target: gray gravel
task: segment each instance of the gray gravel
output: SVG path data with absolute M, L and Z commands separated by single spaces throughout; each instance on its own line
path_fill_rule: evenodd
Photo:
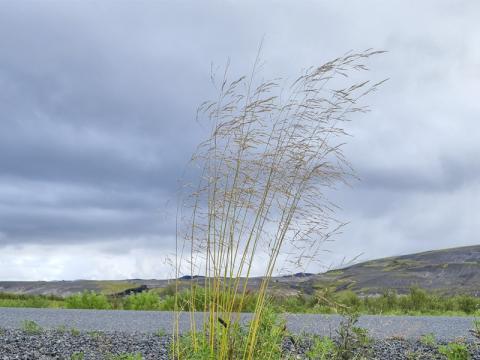
M 57 331 L 53 330 L 43 331 L 38 334 L 30 334 L 21 330 L 9 329 L 0 333 L 0 360 L 11 360 L 15 359 L 30 360 L 76 359 L 74 355 L 83 360 L 101 360 L 110 359 L 116 356 L 129 354 L 134 355 L 139 354 L 143 359 L 154 360 L 168 360 L 169 336 L 158 336 L 153 334 L 135 333 L 78 333 L 74 334 L 70 331 Z
M 161 329 L 168 333 L 172 330 L 173 312 L 139 311 L 97 310 L 38 309 L 18 308 L 0 308 L 0 327 L 15 329 L 21 328 L 23 320 L 33 320 L 46 329 L 54 329 L 60 326 L 74 327 L 80 330 L 89 331 L 95 330 L 107 332 L 146 333 L 154 333 Z M 361 316 L 358 325 L 368 330 L 372 337 L 379 339 L 385 339 L 396 337 L 414 340 L 425 334 L 433 333 L 441 341 L 452 341 L 458 338 L 464 338 L 470 341 L 474 340 L 469 331 L 473 326 L 473 317 L 428 317 L 398 316 Z M 304 332 L 308 333 L 328 336 L 334 334 L 342 317 L 333 315 L 290 314 L 287 316 L 287 327 L 290 332 L 299 334 Z M 189 313 L 182 313 L 179 324 L 181 331 L 188 331 L 190 327 Z M 250 316 L 242 313 L 242 319 L 247 322 Z M 200 325 L 202 313 L 198 313 L 197 321 Z
M 126 359 L 121 357 L 114 357 L 128 354 L 136 355 L 145 360 L 169 360 L 170 337 L 141 333 L 108 333 L 90 332 L 72 333 L 71 331 L 45 330 L 38 334 L 32 334 L 16 329 L 0 330 L 0 360 L 97 360 L 113 360 Z M 377 340 L 366 350 L 359 350 L 363 355 L 362 359 L 377 360 L 412 360 L 445 359 L 438 351 L 436 347 L 425 346 L 418 341 L 412 341 L 395 339 Z M 311 343 L 308 338 L 302 338 L 293 344 L 291 338 L 285 339 L 283 360 L 308 359 L 306 355 Z M 469 342 L 468 347 L 472 360 L 480 360 L 480 351 L 478 345 Z
M 2 308 L 0 312 L 0 360 L 20 359 L 25 360 L 35 359 L 46 360 L 75 359 L 74 354 L 83 353 L 83 360 L 111 359 L 111 355 L 126 354 L 140 354 L 142 359 L 167 360 L 170 339 L 168 335 L 158 335 L 159 329 L 170 332 L 173 316 L 172 312 L 112 311 L 48 309 L 23 309 Z M 480 348 L 468 331 L 472 328 L 472 318 L 450 317 L 397 317 L 363 316 L 357 325 L 368 329 L 370 334 L 375 339 L 366 358 L 378 360 L 383 359 L 399 360 L 414 359 L 444 359 L 435 348 L 424 345 L 418 340 L 422 334 L 434 333 L 439 343 L 461 339 L 467 342 L 473 360 L 480 360 Z M 311 344 L 311 334 L 325 335 L 335 337 L 335 330 L 340 320 L 340 316 L 312 315 L 292 315 L 287 315 L 287 322 L 290 332 L 294 334 L 307 333 L 302 336 L 287 337 L 284 344 L 285 354 L 293 355 L 297 359 L 306 359 L 306 353 Z M 34 321 L 44 329 L 35 334 L 22 330 L 22 322 L 27 320 Z M 180 325 L 183 330 L 188 330 L 189 323 L 188 314 L 182 314 Z M 242 314 L 243 320 L 247 321 L 249 316 Z

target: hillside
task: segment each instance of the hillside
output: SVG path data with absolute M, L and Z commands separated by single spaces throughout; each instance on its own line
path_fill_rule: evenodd
M 334 291 L 351 290 L 361 295 L 382 293 L 387 289 L 395 289 L 399 294 L 407 293 L 412 286 L 416 286 L 443 294 L 468 294 L 480 296 L 480 245 L 431 251 L 407 255 L 385 258 L 359 263 L 354 265 L 320 274 L 298 274 L 287 276 L 282 276 L 272 279 L 272 292 L 292 295 L 300 292 L 311 294 L 317 289 L 329 288 Z M 150 280 L 134 279 L 132 280 L 106 281 L 94 281 L 86 280 L 42 282 L 0 281 L 0 292 L 31 294 L 51 294 L 61 296 L 65 296 L 85 290 L 90 290 L 110 294 L 123 294 L 131 290 L 141 290 L 167 287 L 169 280 Z M 249 281 L 249 285 L 253 290 L 260 282 L 261 278 L 254 278 Z M 184 276 L 182 283 L 186 285 L 192 280 Z
M 480 245 L 431 251 L 401 256 L 378 259 L 357 264 L 338 270 L 330 271 L 325 273 L 312 276 L 301 285 L 307 291 L 313 288 L 333 286 L 338 291 L 348 289 L 360 294 L 374 294 L 381 293 L 386 289 L 393 289 L 400 293 L 406 293 L 412 285 L 443 294 L 468 294 L 480 296 Z

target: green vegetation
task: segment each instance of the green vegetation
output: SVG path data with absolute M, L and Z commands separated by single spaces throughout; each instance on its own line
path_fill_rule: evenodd
M 437 342 L 435 337 L 434 334 L 425 334 L 420 338 L 420 342 L 425 346 L 427 346 L 433 348 L 437 346 Z
M 341 313 L 346 309 L 362 314 L 393 315 L 416 315 L 471 316 L 480 315 L 480 298 L 466 295 L 445 296 L 429 293 L 424 290 L 413 287 L 407 295 L 399 295 L 392 291 L 387 291 L 379 296 L 369 296 L 361 297 L 350 291 L 344 291 L 336 293 L 331 290 L 318 290 L 312 295 L 283 296 L 277 295 L 267 296 L 269 307 L 278 313 L 313 313 L 330 314 Z M 25 295 L 0 294 L 0 299 L 8 298 L 8 307 L 29 307 L 32 302 L 43 307 L 91 309 L 159 310 L 164 311 L 171 311 L 175 309 L 175 300 L 180 308 L 187 310 L 202 311 L 209 308 L 212 300 L 200 286 L 178 292 L 176 298 L 169 289 L 144 292 L 127 296 L 122 298 L 107 296 L 90 292 L 70 296 L 65 299 L 42 297 L 42 304 L 38 300 L 39 296 Z M 243 312 L 253 312 L 258 300 L 258 293 L 248 292 L 241 298 L 238 294 L 233 302 L 238 305 L 242 301 Z M 474 322 L 474 330 L 480 334 L 480 319 Z
M 471 359 L 471 357 L 467 347 L 466 344 L 458 342 L 453 342 L 446 345 L 440 345 L 438 348 L 439 353 L 445 355 L 448 360 L 467 360 Z
M 156 333 L 157 336 L 159 337 L 163 337 L 167 335 L 167 332 L 163 329 L 159 329 Z
M 114 355 L 110 355 L 105 358 L 108 360 L 142 360 L 143 358 L 141 354 L 139 353 L 124 353 L 122 354 Z
M 100 331 L 96 330 L 94 331 L 90 331 L 87 333 L 89 337 L 90 337 L 95 340 L 98 340 L 104 336 L 104 333 Z
M 286 331 L 285 322 L 271 309 L 267 307 L 264 312 L 258 329 L 258 335 L 261 346 L 255 347 L 253 354 L 253 359 L 280 359 L 282 352 L 282 342 L 286 335 Z M 244 356 L 248 342 L 248 326 L 242 327 L 238 323 L 231 326 L 224 320 L 219 317 L 216 323 L 216 341 L 221 341 L 222 337 L 228 338 L 228 359 L 240 359 Z M 179 338 L 177 353 L 179 358 L 197 359 L 200 360 L 209 359 L 213 360 L 217 358 L 210 351 L 210 343 L 203 337 L 194 340 L 195 333 L 190 333 Z
M 318 291 L 316 295 L 302 299 L 298 299 L 293 303 L 298 305 L 305 301 L 308 305 L 304 306 L 312 312 L 327 313 L 333 313 L 338 312 L 343 308 L 347 308 L 353 311 L 363 314 L 393 315 L 474 315 L 480 310 L 480 298 L 467 295 L 443 296 L 432 293 L 428 293 L 422 289 L 412 287 L 407 295 L 399 295 L 393 291 L 387 291 L 379 296 L 370 296 L 360 297 L 351 291 L 345 291 L 337 293 L 330 291 Z M 289 303 L 293 306 L 291 298 Z
M 433 349 L 437 349 L 439 353 L 445 356 L 447 360 L 467 360 L 471 359 L 470 353 L 466 344 L 458 341 L 449 343 L 444 345 L 439 345 L 436 340 L 434 334 L 426 334 L 421 337 L 420 342 L 425 346 L 429 347 Z M 411 354 L 411 358 L 416 358 L 415 354 Z
M 84 291 L 83 293 L 70 296 L 65 299 L 65 308 L 72 309 L 111 309 L 111 304 L 108 299 L 104 294 L 99 294 L 92 291 Z
M 70 334 L 73 336 L 78 336 L 82 333 L 81 332 L 80 330 L 75 328 L 71 328 L 70 330 Z
M 125 299 L 124 304 L 124 309 L 131 310 L 161 310 L 162 306 L 162 302 L 159 295 L 154 292 L 143 292 L 136 294 L 130 295 Z
M 71 355 L 70 360 L 84 360 L 84 353 L 82 352 L 76 352 Z
M 139 353 L 123 353 L 119 354 L 107 354 L 105 357 L 106 360 L 142 360 L 143 358 L 141 354 Z M 70 360 L 82 360 L 86 357 L 85 356 L 83 352 L 75 352 L 70 356 Z
M 43 330 L 43 328 L 38 324 L 34 321 L 30 320 L 26 320 L 22 322 L 22 329 L 25 333 L 33 335 L 36 334 L 40 334 Z
M 66 325 L 61 325 L 57 327 L 56 330 L 58 332 L 62 334 L 64 334 L 67 330 L 67 329 Z
M 314 359 L 323 360 L 332 359 L 335 353 L 336 349 L 336 344 L 332 339 L 328 337 L 324 337 L 320 338 L 318 337 L 314 337 L 312 346 L 306 354 L 310 359 Z
M 342 321 L 337 331 L 338 341 L 333 358 L 336 359 L 346 360 L 351 359 L 367 359 L 370 352 L 372 340 L 369 336 L 367 330 L 357 326 L 358 318 L 358 314 L 347 314 Z
M 0 307 L 17 307 L 40 308 L 53 308 L 62 307 L 64 300 L 63 298 L 51 295 L 46 296 L 42 295 L 13 294 L 3 293 L 0 292 Z

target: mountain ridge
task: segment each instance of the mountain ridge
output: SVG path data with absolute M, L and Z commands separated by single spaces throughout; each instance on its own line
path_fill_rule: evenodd
M 361 295 L 373 295 L 380 294 L 388 290 L 393 290 L 400 294 L 408 293 L 412 286 L 417 286 L 426 290 L 445 295 L 465 294 L 480 296 L 480 245 L 472 245 L 452 248 L 426 251 L 418 253 L 389 257 L 366 261 L 318 274 L 302 273 L 273 277 L 271 283 L 271 291 L 276 294 L 291 295 L 302 293 L 310 294 L 318 290 L 329 289 L 334 292 L 339 292 L 349 290 Z M 34 294 L 66 296 L 86 290 L 100 292 L 111 295 L 120 294 L 151 289 L 167 287 L 173 280 L 137 279 L 96 281 L 92 280 L 54 281 L 0 281 L 0 292 L 24 294 Z M 253 290 L 258 287 L 262 279 L 261 276 L 249 279 L 249 288 Z M 202 277 L 188 276 L 180 279 L 184 287 L 192 281 L 199 281 Z

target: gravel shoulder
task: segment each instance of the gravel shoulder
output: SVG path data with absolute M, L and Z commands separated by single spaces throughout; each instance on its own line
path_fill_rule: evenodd
M 92 331 L 153 334 L 162 331 L 167 333 L 171 332 L 174 316 L 173 312 L 106 310 L 40 309 L 18 308 L 0 308 L 0 328 L 11 329 L 21 329 L 23 321 L 28 320 L 36 321 L 43 329 L 55 329 L 59 327 L 74 328 L 83 331 Z M 473 317 L 381 316 L 361 316 L 357 325 L 367 329 L 372 337 L 376 339 L 401 338 L 409 340 L 417 340 L 423 335 L 433 333 L 439 341 L 453 341 L 459 338 L 463 338 L 468 341 L 473 341 L 474 337 L 469 333 L 473 326 Z M 304 333 L 328 336 L 334 334 L 341 320 L 339 315 L 287 314 L 286 317 L 288 330 L 292 333 L 299 334 Z M 184 332 L 190 330 L 190 317 L 188 313 L 181 313 L 179 320 L 180 330 Z M 201 325 L 202 313 L 197 313 L 196 322 Z M 241 315 L 243 321 L 248 321 L 250 317 L 247 313 Z
M 103 359 L 120 359 L 114 355 L 131 354 L 138 354 L 139 358 L 151 360 L 165 360 L 169 358 L 170 338 L 169 334 L 175 314 L 168 312 L 84 310 L 0 308 L 0 360 L 23 359 L 55 360 L 72 359 L 94 360 Z M 439 344 L 443 344 L 461 339 L 466 342 L 472 360 L 480 360 L 480 347 L 470 334 L 473 318 L 461 317 L 400 317 L 362 316 L 357 325 L 366 328 L 374 339 L 369 349 L 368 359 L 376 360 L 385 359 L 397 360 L 418 359 L 444 359 L 436 346 L 428 346 L 419 341 L 421 335 L 433 333 Z M 311 345 L 312 334 L 335 337 L 335 332 L 341 320 L 340 316 L 320 315 L 289 314 L 287 318 L 287 327 L 291 333 L 303 336 L 287 336 L 284 343 L 285 359 L 307 359 L 306 353 Z M 34 321 L 43 328 L 34 333 L 23 328 L 23 321 Z M 182 313 L 180 319 L 181 331 L 189 331 L 189 313 Z M 249 321 L 249 314 L 242 314 L 242 321 Z M 201 321 L 201 312 L 196 321 Z
M 30 360 L 113 360 L 126 359 L 125 355 L 136 355 L 135 359 L 150 360 L 169 360 L 170 339 L 169 335 L 159 336 L 154 334 L 117 332 L 111 333 L 87 332 L 74 333 L 70 331 L 45 330 L 38 334 L 30 334 L 18 329 L 8 329 L 0 332 L 0 360 L 11 360 L 15 359 Z M 427 346 L 418 341 L 413 341 L 397 339 L 377 340 L 369 347 L 368 353 L 361 359 L 378 360 L 410 360 L 414 359 L 423 360 L 445 360 L 444 356 L 439 353 L 437 346 Z M 291 338 L 286 340 L 283 347 L 284 355 L 281 360 L 306 360 L 311 359 L 306 355 L 310 345 L 308 338 L 302 340 L 293 342 Z M 468 349 L 472 360 L 480 360 L 480 349 L 475 343 L 467 343 Z

